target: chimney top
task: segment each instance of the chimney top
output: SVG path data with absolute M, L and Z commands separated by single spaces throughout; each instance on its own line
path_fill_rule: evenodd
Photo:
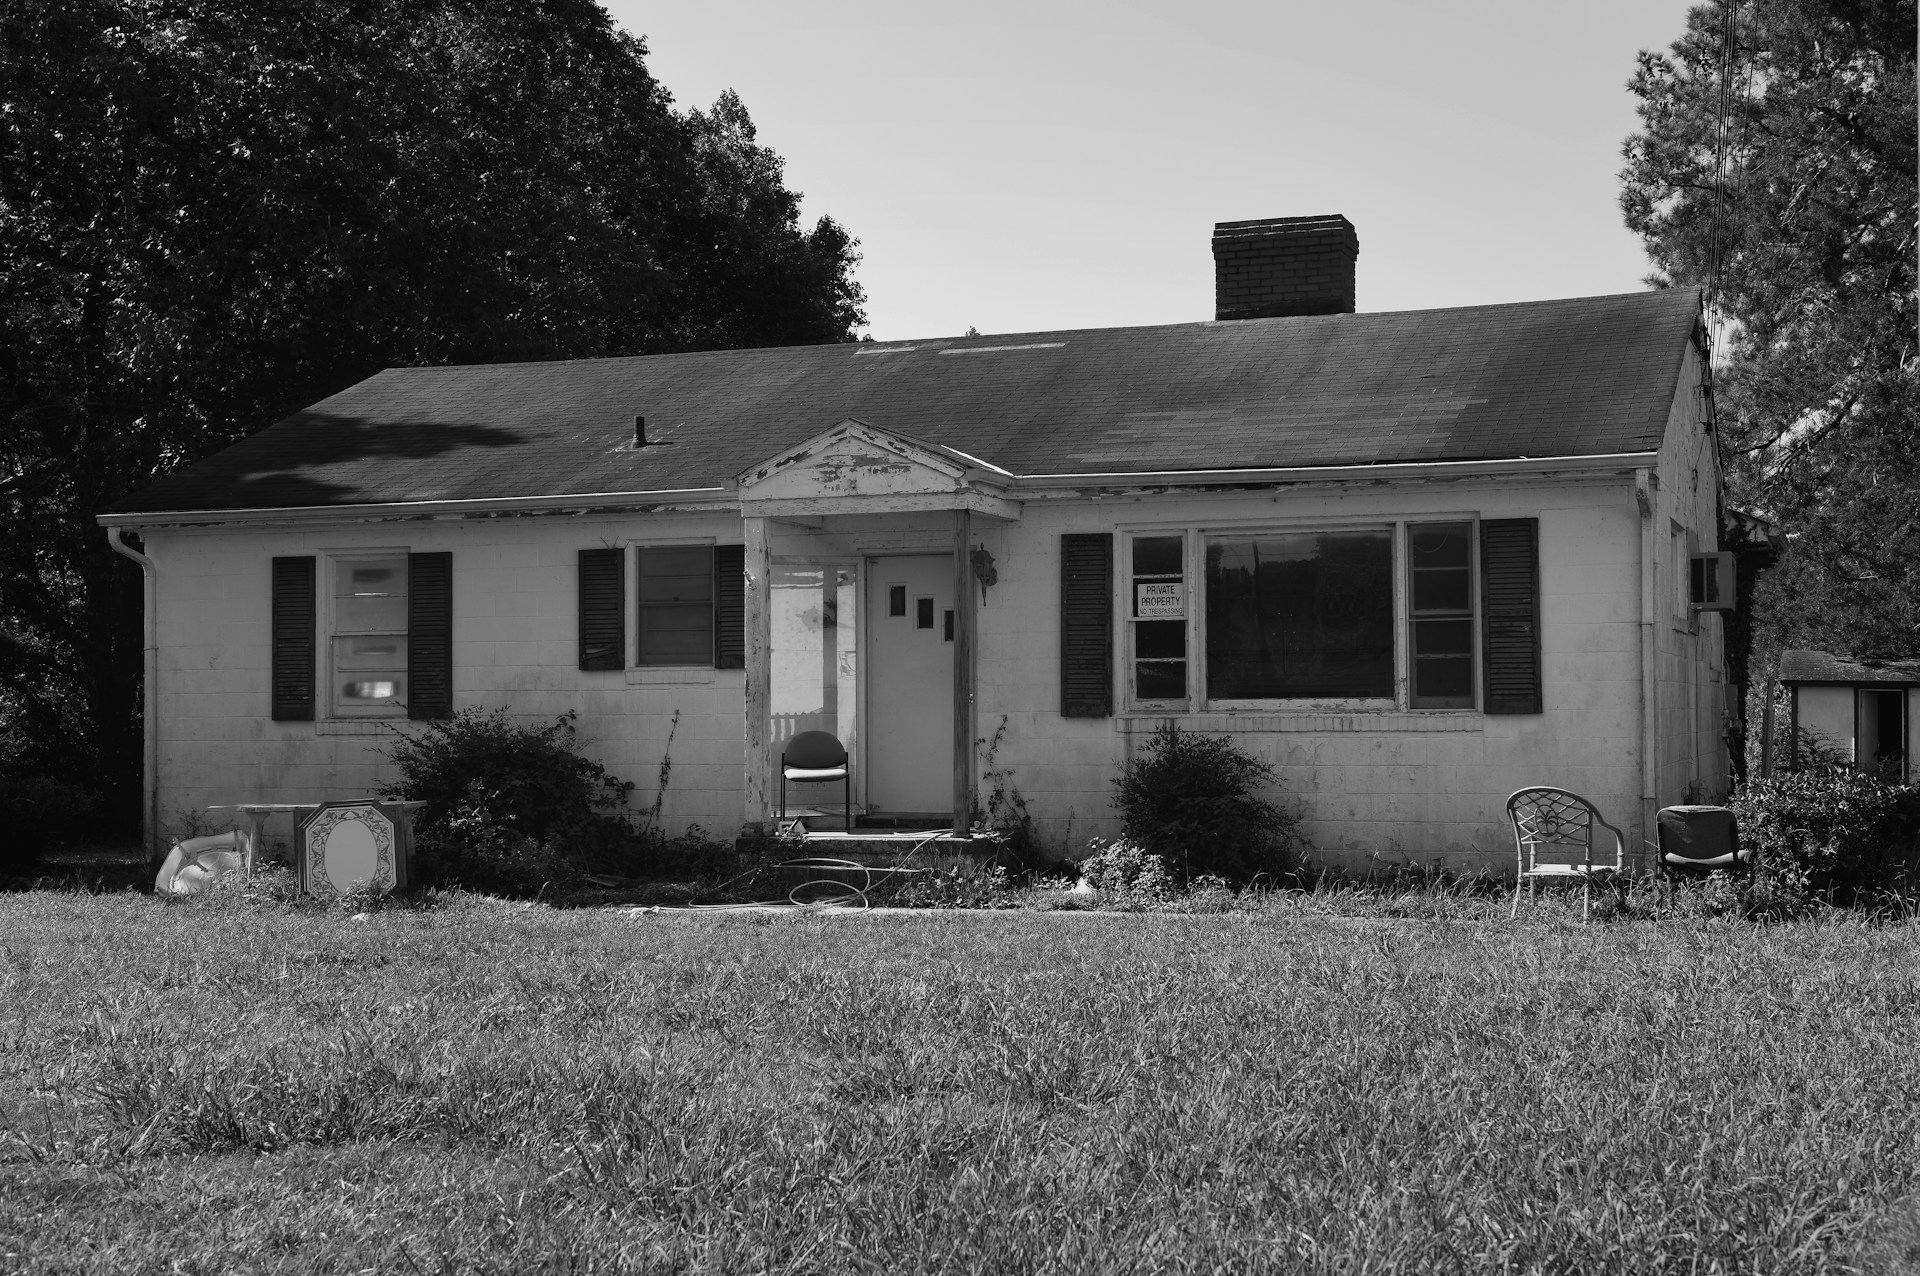
M 1355 264 L 1358 248 L 1356 229 L 1344 216 L 1333 214 L 1216 223 L 1211 244 L 1216 266 L 1216 320 L 1347 313 L 1355 311 Z

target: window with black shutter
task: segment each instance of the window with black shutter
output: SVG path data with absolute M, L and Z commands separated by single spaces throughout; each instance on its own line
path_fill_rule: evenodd
M 315 715 L 316 618 L 316 560 L 313 556 L 277 557 L 272 560 L 271 595 L 271 718 L 280 721 L 311 721 Z
M 1489 714 L 1537 714 L 1543 711 L 1539 622 L 1538 519 L 1483 520 L 1480 525 L 1481 542 L 1484 711 Z
M 625 645 L 624 550 L 617 548 L 581 549 L 578 554 L 579 669 L 589 671 L 619 670 L 625 668 Z
M 1113 534 L 1063 534 L 1061 544 L 1062 579 L 1061 650 L 1062 715 L 1068 717 L 1106 717 L 1112 714 L 1112 594 Z

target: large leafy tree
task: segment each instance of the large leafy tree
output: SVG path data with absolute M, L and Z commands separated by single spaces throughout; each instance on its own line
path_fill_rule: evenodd
M 593 0 L 9 0 L 0 14 L 0 768 L 138 784 L 139 572 L 108 548 L 92 517 L 138 486 L 387 365 L 566 357 L 849 340 L 863 321 L 854 241 L 829 218 L 803 230 L 778 157 L 758 144 L 745 107 L 729 92 L 710 111 L 679 113 L 646 69 L 643 44 L 617 31 Z
M 1725 327 L 1716 384 L 1732 500 L 1777 522 L 1787 535 L 1786 553 L 1761 585 L 1759 641 L 1765 646 L 1807 645 L 1872 657 L 1920 652 L 1920 357 L 1916 357 L 1915 0 L 1714 0 L 1689 11 L 1685 34 L 1665 53 L 1643 52 L 1630 83 L 1644 128 L 1625 144 L 1622 209 L 1656 265 L 1655 286 L 1704 286 Z

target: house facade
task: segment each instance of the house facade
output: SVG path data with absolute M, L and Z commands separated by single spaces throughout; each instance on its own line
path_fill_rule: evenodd
M 161 482 L 100 520 L 149 575 L 149 817 L 156 830 L 207 804 L 359 797 L 389 778 L 377 750 L 409 721 L 479 706 L 538 720 L 573 711 L 581 744 L 670 822 L 728 836 L 777 813 L 779 744 L 803 729 L 831 730 L 850 748 L 856 806 L 875 815 L 961 826 L 1023 810 L 1054 855 L 1118 830 L 1108 802 L 1115 770 L 1162 722 L 1230 736 L 1275 767 L 1323 863 L 1421 862 L 1472 872 L 1511 863 L 1501 803 L 1514 788 L 1548 782 L 1583 793 L 1644 842 L 1658 806 L 1726 791 L 1721 617 L 1690 605 L 1692 556 L 1715 549 L 1719 473 L 1696 295 L 1672 292 L 1391 314 L 1354 314 L 1355 234 L 1343 218 L 1297 218 L 1216 227 L 1217 317 L 1212 323 L 381 373 Z

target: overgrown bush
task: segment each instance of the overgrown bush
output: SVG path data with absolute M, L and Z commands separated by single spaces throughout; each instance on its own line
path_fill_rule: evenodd
M 476 891 L 521 896 L 569 883 L 585 872 L 617 872 L 630 876 L 643 840 L 623 815 L 632 786 L 576 751 L 575 715 L 569 712 L 542 726 L 515 721 L 503 710 L 468 709 L 446 720 L 427 723 L 414 735 L 401 734 L 382 754 L 400 773 L 384 796 L 428 803 L 415 818 L 415 872 L 422 886 L 457 884 Z
M 1732 800 L 1742 842 L 1759 856 L 1759 870 L 1773 893 L 1801 896 L 1846 905 L 1892 895 L 1908 899 L 1920 893 L 1920 788 L 1889 784 L 1848 766 L 1825 765 L 1751 781 Z
M 1173 898 L 1181 890 L 1175 871 L 1165 856 L 1150 851 L 1138 843 L 1122 837 L 1109 842 L 1096 838 L 1089 843 L 1089 854 L 1081 863 L 1082 874 L 1089 885 L 1109 902 L 1123 906 L 1150 906 Z
M 0 838 L 0 879 L 29 876 L 40 868 L 43 854 L 83 838 L 92 829 L 98 804 L 93 792 L 60 781 L 38 776 L 0 779 L 0 827 L 6 831 Z
M 1192 733 L 1168 722 L 1156 730 L 1139 755 L 1122 763 L 1113 801 L 1122 818 L 1125 840 L 1167 860 L 1184 879 L 1208 873 L 1241 883 L 1260 875 L 1280 880 L 1297 867 L 1299 811 L 1260 797 L 1255 791 L 1277 783 L 1272 768 L 1227 737 Z

